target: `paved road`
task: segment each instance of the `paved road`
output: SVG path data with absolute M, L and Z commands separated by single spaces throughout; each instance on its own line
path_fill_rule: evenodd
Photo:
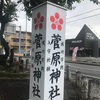
M 90 63 L 92 62 L 96 62 L 100 63 L 100 57 L 78 57 L 77 56 L 76 61 L 86 61 Z M 66 61 L 72 61 L 72 57 L 65 57 Z
M 91 77 L 91 76 L 95 78 L 99 78 L 100 80 L 100 66 L 92 65 L 87 65 L 81 64 L 71 63 L 65 62 L 67 63 L 65 64 L 70 66 L 70 70 L 73 72 L 76 72 L 76 70 L 81 72 L 83 74 L 87 76 Z

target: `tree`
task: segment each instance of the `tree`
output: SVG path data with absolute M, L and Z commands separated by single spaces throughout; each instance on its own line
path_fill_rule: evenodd
M 99 0 L 89 0 L 97 4 L 100 4 Z
M 18 0 L 18 3 L 22 2 L 24 5 L 24 10 L 25 10 L 28 17 L 31 17 L 32 13 L 31 15 L 31 9 L 36 6 L 46 1 L 49 1 L 56 4 L 61 6 L 65 6 L 67 9 L 68 11 L 68 9 L 71 10 L 74 8 L 72 6 L 74 2 L 76 2 L 80 3 L 81 1 L 85 1 L 83 0 Z M 99 0 L 89 0 L 97 4 L 99 4 L 100 3 Z
M 5 28 L 8 23 L 13 21 L 16 20 L 17 20 L 17 13 L 16 15 L 17 8 L 16 10 L 17 4 L 16 3 L 11 1 L 12 0 L 1 0 L 0 5 L 0 21 L 1 25 L 0 34 L 0 42 L 2 46 L 3 46 L 5 51 L 5 55 L 3 55 L 3 59 L 5 59 L 2 61 L 6 61 L 9 55 L 9 48 L 8 44 L 3 37 L 4 32 Z
M 24 10 L 25 10 L 28 17 L 31 17 L 32 13 L 31 15 L 31 9 L 36 6 L 46 1 L 49 1 L 53 3 L 57 4 L 61 6 L 65 6 L 69 9 L 72 9 L 72 5 L 75 1 L 80 2 L 82 0 L 18 0 L 18 3 L 22 2 L 24 5 Z M 67 3 L 67 7 L 66 5 Z M 66 1 L 67 1 L 67 2 L 66 3 Z
M 8 44 L 3 37 L 3 32 L 4 34 L 5 27 L 8 23 L 13 21 L 16 20 L 17 20 L 17 16 L 16 11 L 17 11 L 16 7 L 17 5 L 16 3 L 11 1 L 12 0 L 1 0 L 0 3 L 0 21 L 1 25 L 0 34 L 0 41 L 3 46 L 5 50 L 5 54 L 3 58 L 3 59 L 7 60 L 9 53 L 9 48 Z M 46 1 L 50 1 L 51 2 L 62 6 L 66 6 L 66 8 L 71 9 L 72 9 L 72 6 L 74 2 L 78 2 L 78 3 L 82 1 L 83 0 L 18 0 L 18 3 L 22 2 L 24 5 L 24 10 L 25 10 L 27 15 L 29 16 L 27 17 L 31 17 L 31 9 L 36 6 Z M 89 0 L 97 4 L 99 4 L 99 1 L 97 0 Z

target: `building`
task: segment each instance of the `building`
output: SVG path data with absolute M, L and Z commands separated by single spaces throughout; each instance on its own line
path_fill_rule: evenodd
M 66 56 L 72 55 L 73 49 L 76 47 L 78 47 L 78 50 L 77 55 L 80 56 L 87 56 L 100 57 L 100 40 L 98 36 L 86 25 L 85 24 L 79 33 L 76 37 L 75 39 L 70 39 L 66 40 L 66 48 L 65 46 L 66 50 Z
M 5 30 L 4 35 L 6 40 L 9 44 L 10 49 L 14 49 L 14 55 L 17 56 L 29 55 L 30 54 L 31 42 L 31 33 L 30 32 L 22 31 L 21 30 L 21 26 L 17 26 L 13 24 L 9 25 L 8 24 Z M 18 29 L 20 30 L 15 30 Z

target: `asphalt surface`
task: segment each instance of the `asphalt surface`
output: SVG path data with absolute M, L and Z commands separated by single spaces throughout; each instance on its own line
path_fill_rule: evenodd
M 66 63 L 65 64 L 69 66 L 70 66 L 71 73 L 72 72 L 76 73 L 74 72 L 78 71 L 82 72 L 80 73 L 86 76 L 100 79 L 100 57 L 96 58 L 97 57 L 78 57 L 77 56 L 76 61 L 73 62 L 71 57 L 66 57 L 65 61 L 66 59 Z
M 78 57 L 77 56 L 76 61 L 73 62 L 71 57 L 65 57 L 65 62 L 76 63 L 90 65 L 92 65 L 95 66 L 93 65 L 100 66 L 100 57 Z
M 94 78 L 96 78 L 100 79 L 100 66 L 98 66 L 94 65 L 94 66 L 83 64 L 70 63 L 66 63 L 66 65 L 70 66 L 69 69 L 70 67 L 70 71 L 76 73 L 76 71 L 82 72 L 81 73 L 82 75 Z

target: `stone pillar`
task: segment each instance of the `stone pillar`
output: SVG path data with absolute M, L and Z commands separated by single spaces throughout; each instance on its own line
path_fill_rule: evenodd
M 81 87 L 81 72 L 80 71 L 76 71 L 76 84 Z
M 29 96 L 30 100 L 63 100 L 64 90 L 63 91 L 64 83 L 64 75 L 65 51 L 65 31 L 66 15 L 66 11 L 64 8 L 57 5 L 49 2 L 46 2 L 42 4 L 34 8 L 33 7 L 33 11 L 32 22 L 33 22 L 32 27 L 32 59 L 30 71 L 30 91 Z
M 65 67 L 65 79 L 70 79 L 71 77 L 70 67 L 71 66 L 67 65 Z
M 84 76 L 83 75 L 81 79 L 82 83 L 81 87 L 82 91 L 82 98 L 87 99 L 85 98 L 89 98 L 88 97 L 89 88 L 88 90 L 89 85 L 89 81 L 88 77 Z

